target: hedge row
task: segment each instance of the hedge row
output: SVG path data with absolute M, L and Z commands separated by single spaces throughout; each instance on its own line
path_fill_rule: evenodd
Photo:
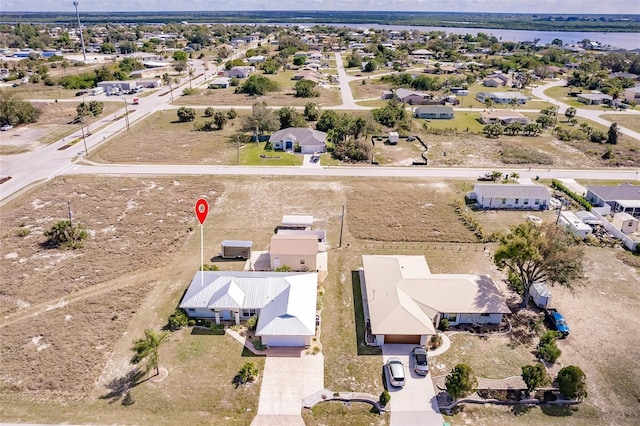
M 551 186 L 555 189 L 563 192 L 583 207 L 585 210 L 590 211 L 593 207 L 585 198 L 578 194 L 577 194 L 566 187 L 561 181 L 552 178 L 552 182 Z
M 487 234 L 477 220 L 468 213 L 467 214 L 465 202 L 457 198 L 454 202 L 454 210 L 460 219 L 467 227 L 470 230 L 475 234 L 479 241 L 484 242 L 490 242 L 499 240 L 499 235 L 495 233 Z

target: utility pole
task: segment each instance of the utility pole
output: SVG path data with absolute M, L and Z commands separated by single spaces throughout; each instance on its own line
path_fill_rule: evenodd
M 70 227 L 72 227 L 72 219 L 73 215 L 71 211 L 70 205 L 70 201 L 67 201 L 68 210 L 68 214 Z
M 82 115 L 80 116 L 80 120 L 82 135 L 85 152 L 85 156 L 88 156 L 88 153 L 86 141 L 86 135 L 85 135 L 83 123 L 84 119 L 84 115 Z
M 239 137 L 240 136 L 236 135 L 236 140 L 237 158 L 237 165 L 239 165 L 239 149 L 240 145 L 239 141 Z
M 84 62 L 86 63 L 87 61 L 85 46 L 84 42 L 83 33 L 79 16 L 78 7 L 78 1 L 74 1 L 73 4 L 75 7 L 77 18 L 78 25 L 78 29 L 80 37 L 82 50 Z
M 342 246 L 343 227 L 344 221 L 345 209 L 345 205 L 343 205 L 342 208 L 341 222 L 340 229 L 339 244 L 339 248 L 343 247 Z
M 130 131 L 129 119 L 128 114 L 128 107 L 126 98 L 124 99 L 125 107 L 125 117 L 127 129 L 127 131 Z

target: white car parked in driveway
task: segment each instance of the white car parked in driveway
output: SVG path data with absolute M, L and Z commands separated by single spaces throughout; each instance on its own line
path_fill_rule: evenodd
M 13 128 L 13 126 L 9 124 L 8 124 L 6 125 L 5 125 L 1 127 L 0 126 L 0 131 L 7 131 Z

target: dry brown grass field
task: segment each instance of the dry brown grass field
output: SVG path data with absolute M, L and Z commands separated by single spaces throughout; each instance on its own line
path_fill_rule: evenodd
M 201 89 L 195 95 L 183 96 L 177 99 L 173 104 L 178 105 L 201 106 L 250 106 L 257 102 L 265 102 L 270 106 L 282 106 L 303 107 L 309 102 L 313 102 L 321 106 L 331 106 L 340 104 L 340 96 L 339 91 L 335 88 L 320 88 L 320 96 L 312 98 L 301 98 L 295 97 L 295 92 L 292 86 L 277 92 L 269 93 L 262 96 L 251 96 L 244 94 L 235 94 L 235 87 L 231 87 L 227 89 Z
M 316 228 L 329 231 L 329 273 L 323 285 L 321 341 L 325 358 L 325 386 L 333 390 L 381 393 L 381 356 L 361 344 L 356 336 L 352 274 L 361 265 L 362 254 L 424 254 L 433 273 L 486 273 L 501 279 L 490 260 L 495 245 L 479 244 L 455 217 L 450 203 L 470 189 L 471 182 L 412 179 L 312 178 L 298 179 L 292 192 L 287 178 L 261 177 L 160 177 L 128 178 L 79 176 L 60 178 L 32 190 L 0 208 L 2 252 L 0 258 L 2 289 L 0 304 L 4 316 L 0 321 L 2 376 L 0 383 L 0 417 L 5 421 L 71 423 L 174 424 L 187 416 L 195 423 L 249 424 L 256 413 L 260 383 L 236 389 L 231 380 L 242 364 L 249 359 L 262 366 L 263 358 L 250 357 L 228 336 L 193 335 L 190 328 L 172 334 L 169 342 L 161 348 L 160 363 L 170 374 L 160 383 L 142 382 L 130 389 L 135 404 L 125 407 L 118 389 L 128 372 L 132 341 L 146 329 L 164 325 L 199 266 L 199 236 L 192 205 L 199 196 L 207 196 L 212 204 L 205 228 L 205 258 L 215 258 L 222 239 L 251 239 L 256 250 L 266 250 L 274 229 L 283 214 L 313 214 Z M 572 335 L 560 343 L 562 365 L 579 364 L 587 374 L 590 397 L 571 414 L 571 421 L 587 425 L 636 421 L 638 355 L 634 338 L 639 327 L 638 269 L 619 260 L 628 253 L 612 249 L 588 248 L 586 262 L 588 280 L 571 290 L 554 286 L 554 299 L 572 327 Z M 43 231 L 66 216 L 66 201 L 70 200 L 75 219 L 87 225 L 91 235 L 81 250 L 42 249 Z M 470 408 L 452 419 L 452 423 L 495 424 L 557 424 L 560 418 L 534 410 L 522 417 L 495 409 Z M 521 212 L 499 212 L 494 215 L 477 215 L 483 226 L 499 229 L 524 219 Z M 309 424 L 330 423 L 336 407 L 326 407 L 304 415 Z M 504 358 L 511 375 L 520 361 L 504 349 L 495 355 Z M 337 248 L 342 204 L 347 206 L 342 248 Z M 216 262 L 221 269 L 241 269 L 238 263 Z M 490 367 L 499 375 L 501 365 L 481 360 Z M 27 236 L 18 236 L 22 228 L 31 229 Z M 345 417 L 359 418 L 351 410 Z

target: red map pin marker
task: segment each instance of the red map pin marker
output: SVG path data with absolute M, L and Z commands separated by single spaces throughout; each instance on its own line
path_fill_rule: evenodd
M 195 210 L 197 218 L 201 225 L 205 222 L 208 212 L 209 207 L 207 201 L 203 199 L 199 199 L 196 203 L 195 206 Z

